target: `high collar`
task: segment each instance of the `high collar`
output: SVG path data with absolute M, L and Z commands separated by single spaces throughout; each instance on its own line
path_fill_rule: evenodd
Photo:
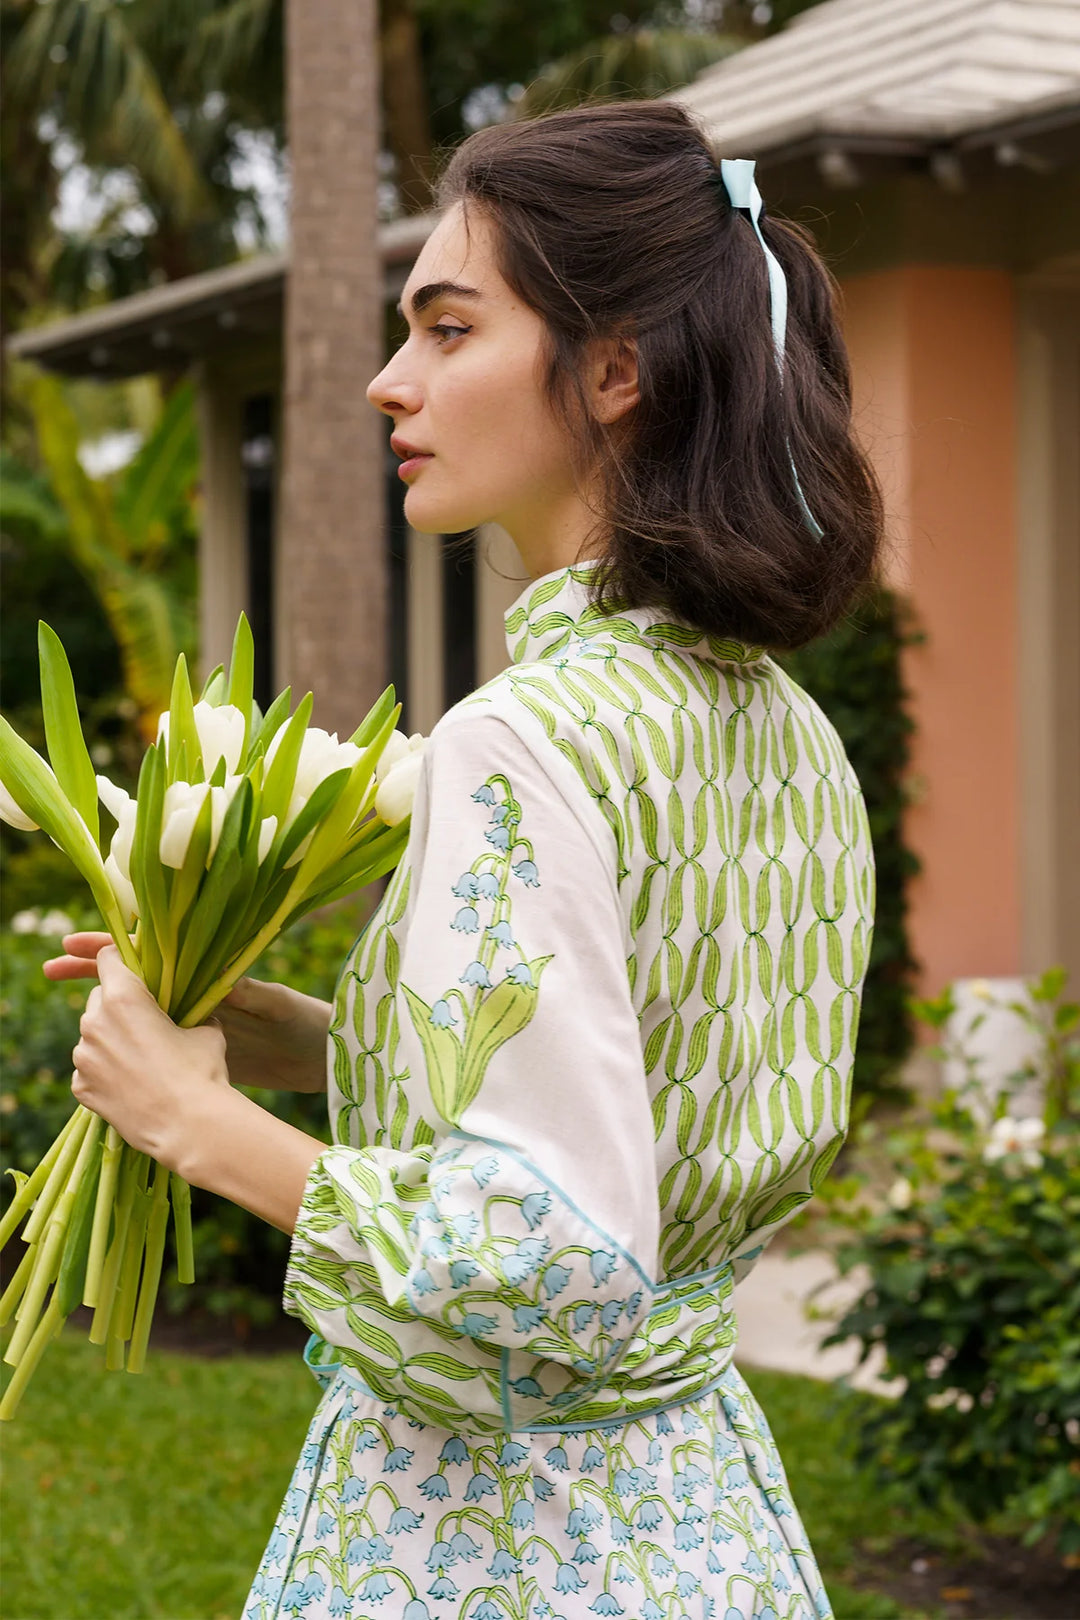
M 721 662 L 744 664 L 760 662 L 765 650 L 733 639 L 703 635 L 700 629 L 676 618 L 668 610 L 659 607 L 617 608 L 610 613 L 601 613 L 591 605 L 589 588 L 597 562 L 595 558 L 556 570 L 531 581 L 504 615 L 507 649 L 514 664 L 559 657 L 576 641 L 579 647 L 590 637 L 604 636 L 621 644 L 634 643 L 654 651 L 666 648 Z

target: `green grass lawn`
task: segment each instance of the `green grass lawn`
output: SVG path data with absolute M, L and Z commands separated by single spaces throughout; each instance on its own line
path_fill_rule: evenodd
M 154 1351 L 142 1376 L 105 1373 L 98 1351 L 72 1333 L 51 1347 L 12 1423 L 3 1426 L 2 1609 L 4 1620 L 236 1620 L 318 1398 L 318 1388 L 297 1357 L 203 1359 Z M 769 1416 L 839 1620 L 915 1620 L 915 1613 L 848 1585 L 857 1540 L 883 1545 L 894 1535 L 921 1535 L 945 1545 L 948 1533 L 876 1493 L 850 1461 L 850 1443 L 868 1398 L 797 1377 L 752 1371 L 749 1379 Z

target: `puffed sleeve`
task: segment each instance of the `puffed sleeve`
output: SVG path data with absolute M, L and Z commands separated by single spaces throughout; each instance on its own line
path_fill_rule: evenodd
M 327 1148 L 315 1162 L 305 1189 L 286 1274 L 285 1301 L 375 1393 L 419 1419 L 449 1426 L 479 1419 L 499 1428 L 566 1419 L 607 1381 L 651 1307 L 658 1241 L 658 1208 L 653 1123 L 627 968 L 627 940 L 606 826 L 590 803 L 574 802 L 574 773 L 550 745 L 484 709 L 461 707 L 442 719 L 429 744 L 414 811 L 407 909 L 395 931 L 400 955 L 393 1010 L 412 1089 L 425 1088 L 428 1116 L 440 1122 L 434 1143 L 407 1151 L 381 1146 Z

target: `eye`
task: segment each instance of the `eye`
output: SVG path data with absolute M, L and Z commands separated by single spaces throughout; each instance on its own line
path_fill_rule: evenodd
M 443 323 L 434 325 L 428 329 L 433 333 L 440 334 L 439 341 L 440 346 L 472 331 L 472 326 L 454 326 Z

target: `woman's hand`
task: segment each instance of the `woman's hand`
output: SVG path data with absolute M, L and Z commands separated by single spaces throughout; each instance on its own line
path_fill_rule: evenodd
M 331 1004 L 283 985 L 244 977 L 215 1010 L 214 1017 L 225 1037 L 229 1080 L 235 1085 L 314 1093 L 326 1089 L 326 1045 L 332 1010 Z M 82 932 L 63 936 L 65 955 L 44 962 L 45 977 L 55 981 L 98 976 L 97 956 L 112 941 L 106 932 Z
M 72 1092 L 78 1102 L 102 1116 L 132 1146 L 173 1170 L 189 1162 L 193 1144 L 213 1132 L 215 1113 L 230 1094 L 224 1035 L 214 1022 L 192 1029 L 180 1029 L 159 1007 L 142 980 L 125 965 L 117 948 L 110 942 L 95 955 L 99 983 L 91 992 L 80 1022 L 80 1039 L 73 1050 Z

